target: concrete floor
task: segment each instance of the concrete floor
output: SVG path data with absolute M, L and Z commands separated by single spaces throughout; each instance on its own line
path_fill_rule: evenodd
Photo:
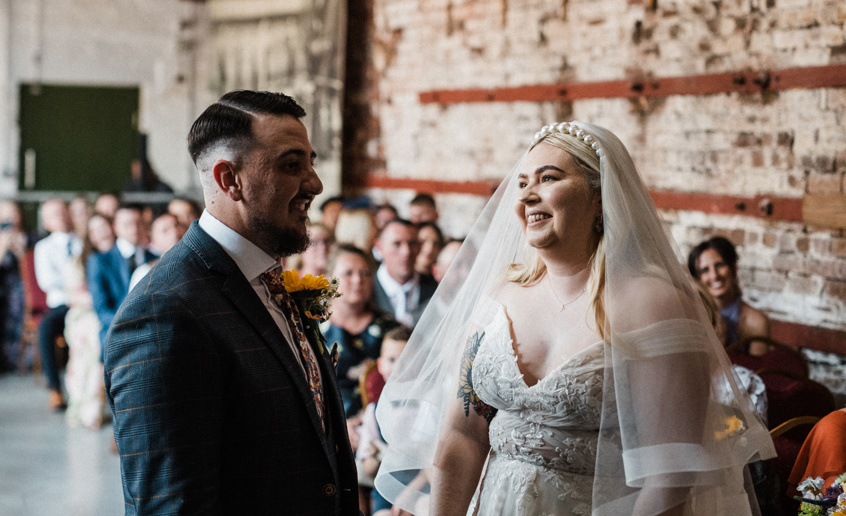
M 119 462 L 118 456 L 109 452 L 113 429 L 109 423 L 97 431 L 70 427 L 66 424 L 63 413 L 52 413 L 47 408 L 47 390 L 35 382 L 32 376 L 0 375 L 0 516 L 50 516 L 57 515 L 80 516 L 121 515 L 124 511 Z

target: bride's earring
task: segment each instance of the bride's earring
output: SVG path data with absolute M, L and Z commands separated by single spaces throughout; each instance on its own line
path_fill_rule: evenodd
M 598 217 L 596 217 L 593 223 L 593 228 L 596 233 L 601 234 L 604 232 L 603 217 L 601 213 Z

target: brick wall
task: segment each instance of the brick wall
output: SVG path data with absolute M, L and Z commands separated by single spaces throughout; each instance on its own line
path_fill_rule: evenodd
M 517 87 L 541 84 L 611 81 L 642 77 L 667 77 L 846 64 L 846 4 L 836 0 L 751 0 L 702 3 L 659 1 L 655 10 L 635 0 L 357 0 L 367 6 L 371 24 L 368 92 L 373 103 L 364 148 L 371 176 L 401 179 L 472 181 L 500 180 L 516 161 L 536 130 L 546 122 L 576 118 L 609 127 L 626 143 L 650 189 L 751 197 L 762 195 L 800 199 L 805 193 L 844 193 L 846 161 L 846 88 L 830 88 L 638 98 L 578 99 L 566 102 L 528 102 L 422 103 L 420 93 L 444 89 Z M 689 211 L 664 211 L 682 253 L 711 234 L 725 234 L 739 246 L 741 279 L 747 299 L 775 319 L 846 332 L 846 240 L 843 231 L 808 226 L 795 222 Z M 448 235 L 464 234 L 483 203 L 440 192 L 442 220 Z M 369 192 L 379 199 L 393 199 L 403 209 L 411 191 L 377 189 Z

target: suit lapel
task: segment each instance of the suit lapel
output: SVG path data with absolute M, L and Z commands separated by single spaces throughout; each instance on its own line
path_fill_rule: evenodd
M 374 276 L 373 289 L 373 300 L 377 306 L 386 312 L 393 315 L 394 311 L 391 301 L 384 290 L 378 278 Z
M 130 278 L 129 267 L 127 261 L 120 252 L 118 247 L 115 245 L 109 253 L 109 258 L 111 262 L 110 266 L 120 280 L 121 282 L 121 291 L 127 291 Z
M 194 222 L 184 237 L 186 244 L 196 252 L 211 270 L 226 275 L 221 291 L 242 314 L 269 347 L 293 381 L 311 417 L 312 422 L 318 435 L 325 436 L 305 374 L 300 366 L 299 358 L 295 354 L 261 300 L 229 255 L 206 233 Z

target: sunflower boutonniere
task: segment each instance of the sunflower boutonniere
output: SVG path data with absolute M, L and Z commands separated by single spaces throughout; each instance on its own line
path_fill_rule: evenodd
M 340 296 L 337 278 L 327 279 L 321 275 L 316 277 L 308 274 L 301 278 L 297 270 L 291 270 L 278 273 L 264 273 L 263 278 L 274 300 L 279 305 L 282 301 L 283 292 L 287 292 L 295 302 L 304 321 L 304 325 L 308 335 L 314 339 L 320 349 L 321 353 L 325 352 L 324 347 L 326 340 L 319 328 L 319 323 L 328 319 L 331 315 L 330 308 L 332 300 Z

